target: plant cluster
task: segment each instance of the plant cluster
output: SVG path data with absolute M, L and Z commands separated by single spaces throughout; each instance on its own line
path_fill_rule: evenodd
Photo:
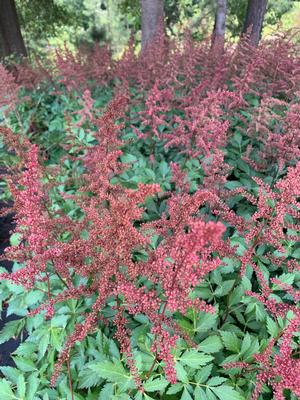
M 300 110 L 300 67 L 299 46 L 287 35 L 279 35 L 254 49 L 245 39 L 235 47 L 228 46 L 223 54 L 214 53 L 207 42 L 196 43 L 187 32 L 183 42 L 177 43 L 160 36 L 155 44 L 140 56 L 135 55 L 132 43 L 119 61 L 113 60 L 108 48 L 81 49 L 75 54 L 66 48 L 57 51 L 50 67 L 16 66 L 15 77 L 1 66 L 3 123 L 0 129 L 10 161 L 5 181 L 14 201 L 16 227 L 4 256 L 14 261 L 14 272 L 1 271 L 1 300 L 8 303 L 8 313 L 16 313 L 21 319 L 8 323 L 0 335 L 0 343 L 27 330 L 28 336 L 12 356 L 17 368 L 1 367 L 0 391 L 6 399 L 89 399 L 242 400 L 297 399 L 300 395 L 299 324 L 299 291 Z

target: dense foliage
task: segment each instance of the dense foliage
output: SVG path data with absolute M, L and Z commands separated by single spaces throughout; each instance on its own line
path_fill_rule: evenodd
M 300 102 L 300 49 L 291 36 L 281 35 L 262 42 L 259 48 L 252 48 L 246 40 L 220 54 L 213 53 L 208 42 L 195 42 L 188 32 L 182 42 L 167 41 L 163 36 L 144 55 L 136 56 L 131 42 L 120 61 L 112 59 L 108 47 L 82 48 L 74 53 L 67 48 L 57 50 L 46 65 L 17 65 L 13 72 L 0 68 L 2 159 L 8 170 L 2 192 L 2 198 L 13 197 L 16 224 L 6 256 L 15 262 L 12 274 L 1 269 L 1 300 L 8 303 L 8 313 L 20 315 L 19 320 L 8 323 L 0 335 L 0 343 L 27 332 L 28 336 L 13 355 L 15 367 L 1 367 L 0 392 L 3 400 L 93 399 L 159 399 L 182 400 L 297 399 L 300 395 L 299 327 L 300 323 L 299 296 Z

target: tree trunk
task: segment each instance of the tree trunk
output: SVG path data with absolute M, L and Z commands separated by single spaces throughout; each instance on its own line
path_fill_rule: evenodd
M 27 54 L 21 32 L 16 10 L 15 1 L 13 0 L 0 0 L 0 58 L 2 58 L 14 54 L 21 56 L 26 56 Z
M 212 48 L 218 50 L 222 50 L 224 49 L 225 37 L 226 21 L 227 7 L 227 0 L 217 0 L 217 6 L 215 16 L 215 21 L 213 33 L 212 38 Z
M 265 13 L 266 13 L 267 3 L 268 0 L 248 0 L 248 4 L 246 16 L 243 29 L 243 34 L 249 34 L 249 39 L 251 43 L 255 46 L 257 46 L 260 40 L 263 24 Z
M 142 29 L 142 52 L 144 52 L 145 48 L 150 44 L 163 27 L 164 15 L 164 9 L 163 0 L 140 0 L 141 2 Z

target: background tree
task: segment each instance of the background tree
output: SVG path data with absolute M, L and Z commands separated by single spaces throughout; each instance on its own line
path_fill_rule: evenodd
M 26 54 L 25 46 L 29 55 L 34 54 L 43 55 L 49 51 L 48 45 L 55 47 L 63 45 L 64 41 L 72 45 L 77 46 L 83 42 L 91 44 L 95 41 L 101 43 L 110 43 L 114 54 L 120 55 L 125 47 L 131 32 L 135 33 L 136 43 L 140 43 L 141 21 L 141 0 L 0 0 L 0 57 L 12 54 Z M 154 7 L 160 3 L 160 13 L 163 13 L 166 32 L 173 36 L 180 36 L 186 28 L 190 29 L 194 37 L 200 40 L 210 35 L 213 30 L 216 12 L 215 1 L 209 0 L 143 0 L 145 5 L 149 4 Z M 248 0 L 226 0 L 227 4 L 226 27 L 226 34 L 230 37 L 237 38 L 243 30 L 248 4 Z M 291 0 L 268 0 L 264 21 L 265 25 L 275 25 L 285 13 L 298 3 Z
M 16 7 L 14 0 L 0 0 L 0 59 L 11 55 L 12 54 L 16 54 L 20 56 L 26 56 L 26 50 L 25 46 L 21 32 Z
M 233 37 L 237 37 L 240 36 L 244 26 L 247 12 L 248 0 L 227 0 L 227 11 L 226 26 L 228 34 Z M 264 18 L 264 25 L 275 26 L 287 12 L 291 11 L 295 4 L 294 0 L 268 0 L 266 12 Z
M 216 6 L 215 19 L 214 28 L 212 38 L 212 47 L 215 49 L 222 49 L 224 48 L 225 36 L 226 22 L 227 6 L 227 0 L 217 0 L 216 2 Z
M 68 4 L 63 1 L 65 0 L 15 0 L 17 12 L 18 13 L 21 30 L 29 55 L 34 54 L 41 49 L 47 52 L 47 46 L 49 39 L 58 36 L 64 37 L 64 32 L 68 32 L 69 28 L 74 27 L 79 33 L 86 22 L 86 17 L 84 13 L 83 0 L 69 0 Z
M 163 0 L 141 0 L 141 18 L 142 38 L 141 42 L 142 46 L 142 51 L 144 51 L 147 45 L 149 45 L 158 33 L 163 25 L 164 13 L 164 9 Z
M 200 40 L 210 35 L 214 27 L 216 8 L 216 1 L 208 0 L 164 0 L 164 19 L 166 30 L 168 34 L 180 36 L 185 28 L 190 29 L 194 37 Z M 245 21 L 247 10 L 248 0 L 226 0 L 227 4 L 226 27 L 226 32 L 229 37 L 237 38 L 241 35 Z M 273 26 L 277 24 L 286 13 L 290 11 L 298 3 L 291 0 L 268 0 L 267 8 L 264 20 L 265 25 Z M 141 13 L 140 0 L 117 0 L 121 14 L 125 15 L 130 22 L 130 28 L 135 32 L 139 31 L 141 27 Z
M 247 9 L 244 25 L 242 33 L 245 34 L 249 33 L 249 37 L 250 41 L 253 45 L 257 46 L 261 37 L 262 28 L 263 28 L 264 17 L 266 12 L 267 6 L 267 0 L 248 0 L 248 4 Z

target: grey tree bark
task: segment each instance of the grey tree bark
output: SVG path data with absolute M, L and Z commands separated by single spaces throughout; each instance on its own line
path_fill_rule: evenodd
M 164 16 L 164 7 L 163 0 L 140 0 L 141 4 L 142 36 L 142 53 L 150 43 L 153 41 L 160 30 L 163 26 Z
M 248 0 L 247 11 L 242 34 L 246 34 L 249 33 L 249 40 L 254 46 L 258 46 L 261 36 L 264 18 L 266 12 L 267 4 L 268 0 Z
M 27 54 L 23 38 L 21 32 L 17 14 L 14 0 L 0 0 L 0 58 L 2 58 L 14 54 L 21 56 L 26 56 Z
M 227 0 L 216 0 L 216 7 L 215 20 L 214 29 L 212 37 L 212 48 L 224 49 L 225 37 L 226 24 L 227 4 Z

